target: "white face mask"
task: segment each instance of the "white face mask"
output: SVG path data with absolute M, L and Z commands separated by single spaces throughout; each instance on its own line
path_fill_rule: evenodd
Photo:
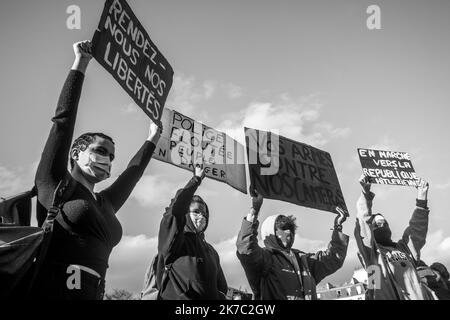
M 91 152 L 81 151 L 78 158 L 77 162 L 80 168 L 85 172 L 91 176 L 95 177 L 100 181 L 104 180 L 110 177 L 111 165 L 111 161 L 109 156 L 103 156 L 96 153 Z
M 196 214 L 191 212 L 190 215 L 191 220 L 197 232 L 203 232 L 206 226 L 206 221 L 207 221 L 205 216 L 200 214 Z

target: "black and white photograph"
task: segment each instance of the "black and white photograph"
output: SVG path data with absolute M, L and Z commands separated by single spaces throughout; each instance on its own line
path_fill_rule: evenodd
M 450 1 L 446 0 L 228 0 L 9 0 L 0 2 L 0 98 L 0 300 L 71 300 L 141 300 L 132 304 L 170 305 L 163 311 L 172 319 L 256 316 L 275 320 L 305 305 L 324 302 L 280 302 L 286 300 L 450 300 L 450 184 L 448 140 L 450 136 Z

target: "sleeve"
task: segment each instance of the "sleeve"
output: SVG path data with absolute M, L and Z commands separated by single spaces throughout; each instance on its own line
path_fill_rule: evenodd
M 258 297 L 260 292 L 259 286 L 261 278 L 271 265 L 271 257 L 269 252 L 267 252 L 258 245 L 257 235 L 257 231 L 259 223 L 258 220 L 254 223 L 247 221 L 244 217 L 236 243 L 237 249 L 237 256 L 243 266 L 247 279 L 255 297 Z
M 416 200 L 416 207 L 409 222 L 408 226 L 405 230 L 402 237 L 402 242 L 407 245 L 417 262 L 420 260 L 420 252 L 426 242 L 426 238 L 428 230 L 429 218 L 429 210 L 427 206 L 426 200 Z
M 201 178 L 194 176 L 183 189 L 178 190 L 170 205 L 166 210 L 161 221 L 158 238 L 158 253 L 164 257 L 165 264 L 170 255 L 173 251 L 173 247 L 182 242 L 184 227 L 186 223 L 186 219 L 185 215 L 188 211 L 191 200 L 194 194 L 201 182 Z
M 67 167 L 70 148 L 73 135 L 79 100 L 81 95 L 82 87 L 84 79 L 84 75 L 81 71 L 71 70 L 68 75 L 60 94 L 55 114 L 52 120 L 53 123 L 43 151 L 41 157 L 35 177 L 35 182 L 38 192 L 38 200 L 41 205 L 48 209 L 51 205 L 54 190 L 61 179 L 62 179 L 68 174 Z
M 227 282 L 221 266 L 220 263 L 220 259 L 217 253 L 218 252 L 216 252 L 218 267 L 217 284 L 217 288 L 219 292 L 219 296 L 224 298 L 225 299 L 227 294 L 228 288 Z
M 357 202 L 357 213 L 355 229 L 354 233 L 356 242 L 358 247 L 359 256 L 363 263 L 364 261 L 363 265 L 368 266 L 376 263 L 376 246 L 374 240 L 373 232 L 371 227 L 371 223 L 373 218 L 372 213 L 372 205 L 375 194 L 372 192 L 366 194 L 362 192 L 362 193 Z
M 320 251 L 314 254 L 308 254 L 307 257 L 309 267 L 312 274 L 318 284 L 322 279 L 331 274 L 332 274 L 342 267 L 347 253 L 347 249 L 349 240 L 349 237 L 340 231 L 333 230 L 331 240 L 326 250 Z
M 145 141 L 142 146 L 129 163 L 126 169 L 116 180 L 111 186 L 101 192 L 111 203 L 116 213 L 119 210 L 128 198 L 139 180 L 142 176 L 151 158 L 156 147 L 151 141 Z

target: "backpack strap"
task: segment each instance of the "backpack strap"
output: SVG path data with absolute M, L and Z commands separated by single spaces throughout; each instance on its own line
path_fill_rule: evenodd
M 43 232 L 43 238 L 36 260 L 33 272 L 27 294 L 31 292 L 32 287 L 41 268 L 45 259 L 49 246 L 52 236 L 54 221 L 56 217 L 60 212 L 64 204 L 72 194 L 74 190 L 76 185 L 75 181 L 71 178 L 66 177 L 65 179 L 61 180 L 55 190 L 53 198 L 52 205 L 49 209 L 47 213 L 47 217 L 42 226 Z

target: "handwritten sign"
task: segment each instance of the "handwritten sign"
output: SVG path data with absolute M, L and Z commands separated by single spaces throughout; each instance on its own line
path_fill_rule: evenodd
M 411 161 L 409 154 L 405 152 L 400 152 L 365 149 L 359 148 L 358 152 L 364 175 L 370 177 L 372 183 L 393 185 L 412 186 L 416 186 L 416 174 Z
M 107 0 L 97 29 L 92 40 L 94 57 L 116 80 L 135 102 L 155 123 L 159 124 L 165 102 L 173 81 L 173 71 L 171 66 L 155 45 L 125 0 Z
M 178 112 L 165 108 L 162 119 L 163 131 L 154 153 L 153 158 L 166 162 L 193 172 L 193 165 L 202 162 L 205 168 L 206 177 L 225 183 L 242 192 L 247 193 L 246 175 L 245 168 L 245 154 L 244 148 L 241 144 L 224 133 L 214 129 L 190 118 Z
M 336 208 L 338 205 L 343 209 L 347 210 L 345 202 L 331 157 L 329 153 L 299 142 L 261 130 L 245 128 L 251 185 L 266 198 L 284 201 L 311 208 L 337 213 Z M 274 162 L 278 168 L 277 172 L 273 174 L 263 174 L 264 167 L 272 166 Z M 267 160 L 269 153 L 272 160 L 270 165 Z M 278 145 L 275 149 L 275 142 L 278 138 Z

